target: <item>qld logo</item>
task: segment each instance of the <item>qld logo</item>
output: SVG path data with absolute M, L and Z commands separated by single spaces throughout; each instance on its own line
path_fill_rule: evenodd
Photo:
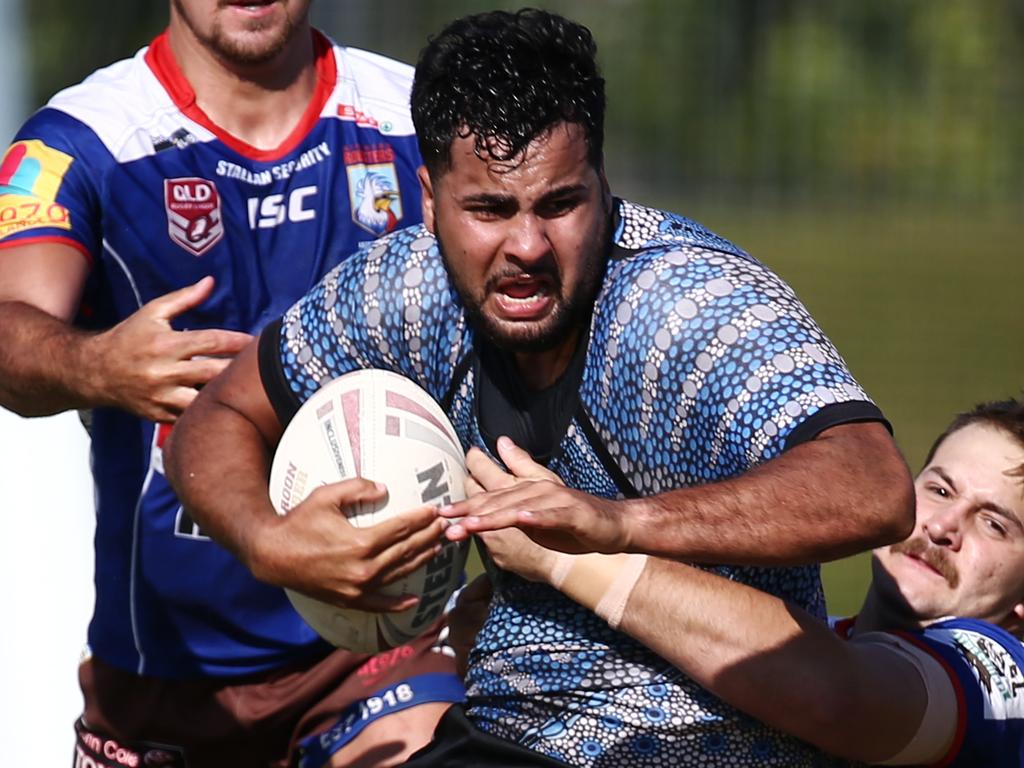
M 168 231 L 172 240 L 198 258 L 221 239 L 224 233 L 219 194 L 213 181 L 195 177 L 165 179 L 164 184 L 165 207 L 168 219 Z
M 396 169 L 393 163 L 367 164 L 348 165 L 347 169 L 352 217 L 357 224 L 376 235 L 380 235 L 393 231 L 398 225 L 403 215 Z

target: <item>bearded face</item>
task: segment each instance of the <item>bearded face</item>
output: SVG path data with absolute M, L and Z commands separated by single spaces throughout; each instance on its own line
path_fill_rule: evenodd
M 227 64 L 245 68 L 272 62 L 306 26 L 311 0 L 253 0 L 245 2 L 231 2 L 227 0 L 172 0 L 173 13 L 184 22 L 195 38 L 208 50 Z

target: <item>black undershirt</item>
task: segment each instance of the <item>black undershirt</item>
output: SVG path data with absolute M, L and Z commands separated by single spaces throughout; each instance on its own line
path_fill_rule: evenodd
M 483 339 L 478 340 L 475 376 L 479 383 L 476 404 L 479 429 L 486 446 L 496 456 L 496 439 L 504 435 L 529 452 L 536 461 L 545 465 L 554 458 L 571 421 L 579 406 L 579 393 L 582 380 L 589 335 L 584 329 L 568 366 L 556 382 L 540 391 L 527 388 L 519 374 L 514 357 Z

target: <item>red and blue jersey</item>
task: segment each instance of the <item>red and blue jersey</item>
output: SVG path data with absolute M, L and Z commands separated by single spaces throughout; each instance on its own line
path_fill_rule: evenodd
M 283 311 L 361 243 L 420 220 L 419 157 L 408 108 L 412 67 L 363 51 L 339 47 L 315 32 L 317 83 L 312 101 L 294 131 L 274 150 L 257 149 L 224 132 L 205 115 L 175 61 L 165 33 L 134 57 L 96 72 L 80 84 L 59 93 L 24 125 L 0 163 L 0 248 L 36 242 L 61 242 L 80 250 L 91 266 L 78 322 L 93 328 L 111 327 L 157 297 L 211 275 L 217 280 L 212 297 L 174 320 L 175 329 L 225 328 L 255 333 Z M 239 675 L 273 668 L 301 656 L 325 652 L 322 643 L 294 612 L 281 590 L 257 582 L 237 559 L 202 534 L 182 509 L 162 473 L 161 446 L 168 429 L 114 409 L 96 409 L 92 423 L 92 461 L 97 493 L 96 560 L 96 605 L 88 636 L 92 651 L 110 664 L 142 674 L 170 677 Z
M 957 722 L 945 755 L 933 765 L 939 768 L 1010 767 L 1024 765 L 1024 643 L 1003 628 L 982 620 L 965 618 L 949 618 L 912 632 L 902 631 L 892 633 L 935 659 L 948 676 L 956 698 Z M 830 624 L 838 635 L 845 639 L 851 639 L 855 618 L 830 618 Z
M 917 633 L 902 635 L 937 658 L 949 674 L 958 698 L 959 720 L 949 752 L 937 766 L 973 766 L 1008 767 L 1024 765 L 1024 644 L 1005 630 L 982 620 L 957 618 L 938 622 Z

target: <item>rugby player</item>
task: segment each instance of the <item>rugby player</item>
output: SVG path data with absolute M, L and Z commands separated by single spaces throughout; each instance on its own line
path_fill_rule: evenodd
M 298 406 L 328 380 L 354 369 L 373 366 L 401 373 L 419 383 L 445 406 L 464 444 L 494 450 L 497 436 L 510 435 L 565 480 L 578 500 L 650 523 L 642 543 L 674 557 L 726 564 L 720 572 L 780 594 L 823 616 L 817 561 L 904 537 L 911 522 L 911 479 L 878 411 L 787 285 L 752 257 L 689 219 L 612 197 L 603 166 L 604 91 L 589 30 L 554 14 L 531 10 L 480 14 L 455 21 L 428 43 L 417 65 L 411 108 L 426 169 L 420 173 L 425 224 L 393 233 L 355 254 L 263 333 L 195 402 L 171 436 L 168 469 L 181 497 L 203 526 L 268 581 L 344 604 L 354 595 L 335 586 L 334 536 L 346 536 L 331 485 L 280 519 L 267 501 L 267 458 Z M 750 721 L 632 640 L 556 591 L 499 571 L 493 607 L 470 657 L 466 707 L 449 709 L 430 748 L 413 759 L 415 765 L 674 765 L 689 761 L 727 765 L 799 765 L 813 750 Z M 722 740 L 733 740 L 742 753 L 721 753 Z
M 590 609 L 597 609 L 620 575 L 639 564 L 642 571 L 618 610 L 619 627 L 728 702 L 764 722 L 847 759 L 889 765 L 1018 766 L 1024 763 L 1024 462 L 1024 402 L 1011 400 L 986 403 L 956 417 L 932 446 L 917 480 L 916 528 L 906 540 L 873 552 L 873 578 L 859 615 L 825 624 L 789 602 L 687 565 L 638 555 L 567 555 L 536 546 L 523 533 L 497 530 L 480 533 L 498 564 L 534 581 L 559 582 L 561 591 Z M 577 507 L 556 517 L 544 514 L 521 517 L 522 531 L 545 537 L 557 526 L 564 537 L 595 523 L 585 508 Z M 559 481 L 516 446 L 503 442 L 502 459 L 515 474 L 540 486 Z M 478 451 L 470 459 L 479 488 L 497 492 L 514 487 L 511 477 Z M 576 540 L 576 546 L 593 547 L 599 543 Z
M 434 649 L 434 637 L 374 660 L 330 648 L 298 617 L 281 591 L 258 581 L 184 512 L 163 475 L 162 447 L 172 424 L 196 394 L 266 324 L 362 242 L 421 219 L 416 171 L 421 162 L 407 109 L 412 68 L 367 52 L 336 46 L 308 23 L 309 0 L 172 0 L 169 27 L 133 58 L 116 63 L 57 95 L 24 125 L 0 165 L 0 404 L 26 416 L 77 408 L 92 409 L 92 466 L 97 487 L 96 604 L 88 635 L 92 656 L 80 668 L 86 712 L 77 724 L 77 760 L 86 765 L 143 765 L 151 754 L 189 768 L 278 765 L 295 759 L 301 740 L 308 740 L 307 764 L 324 764 L 333 750 L 338 764 L 390 765 L 427 740 L 441 712 L 462 693 L 458 678 L 442 691 L 419 686 L 411 707 L 350 728 L 335 728 L 359 702 L 423 672 L 451 671 L 451 661 Z M 412 512 L 402 529 L 364 534 L 371 543 L 411 542 L 410 561 L 383 570 L 385 583 L 429 556 L 440 528 L 431 512 Z M 364 564 L 354 555 L 344 565 L 358 573 Z M 313 738 L 322 731 L 335 736 L 327 744 Z

